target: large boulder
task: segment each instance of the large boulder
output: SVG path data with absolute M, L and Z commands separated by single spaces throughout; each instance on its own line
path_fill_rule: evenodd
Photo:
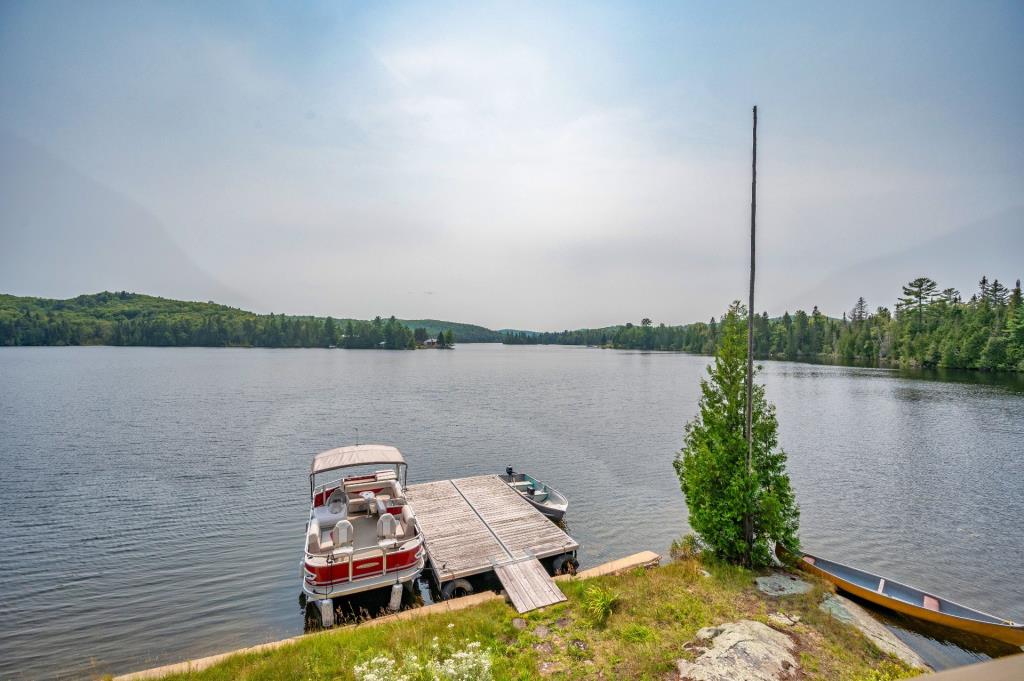
M 756 621 L 743 620 L 701 629 L 692 645 L 702 651 L 693 662 L 682 660 L 677 663 L 679 678 L 696 681 L 779 681 L 796 677 L 798 668 L 797 660 L 792 653 L 796 646 L 795 642 L 787 635 Z

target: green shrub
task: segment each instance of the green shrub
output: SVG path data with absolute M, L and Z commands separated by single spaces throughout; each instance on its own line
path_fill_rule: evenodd
M 673 560 L 687 560 L 699 557 L 702 549 L 698 538 L 694 533 L 689 533 L 680 538 L 673 541 L 670 547 L 670 558 Z
M 613 611 L 618 600 L 618 595 L 610 589 L 601 587 L 597 585 L 590 585 L 584 592 L 581 603 L 581 610 L 591 622 L 597 625 L 603 625 Z

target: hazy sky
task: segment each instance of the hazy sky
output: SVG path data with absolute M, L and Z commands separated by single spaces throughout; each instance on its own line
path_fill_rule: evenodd
M 863 293 L 871 304 L 892 304 L 899 282 L 924 274 L 967 290 L 982 272 L 1010 281 L 1024 272 L 1024 3 L 968 2 L 698 4 L 413 3 L 57 3 L 33 1 L 0 6 L 0 292 L 65 297 L 106 288 L 221 301 L 265 312 L 444 318 L 501 327 L 553 329 L 652 319 L 674 323 L 706 319 L 745 293 L 749 218 L 750 106 L 759 104 L 759 302 L 773 314 L 816 304 L 837 315 Z M 957 248 L 980 220 L 997 235 L 968 253 Z

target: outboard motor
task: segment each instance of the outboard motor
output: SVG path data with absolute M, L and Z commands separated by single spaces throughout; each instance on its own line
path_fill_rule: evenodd
M 514 475 L 513 466 L 506 466 L 506 473 L 511 479 Z

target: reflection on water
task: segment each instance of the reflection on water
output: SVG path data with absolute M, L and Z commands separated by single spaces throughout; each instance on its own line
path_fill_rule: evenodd
M 1020 373 L 996 372 L 958 369 L 934 368 L 920 368 L 889 366 L 880 366 L 859 361 L 843 362 L 826 362 L 818 360 L 800 361 L 802 365 L 867 369 L 889 377 L 896 376 L 909 379 L 992 386 L 1015 392 L 1024 392 L 1024 374 Z M 768 365 L 775 364 L 775 361 L 769 360 Z M 792 364 L 788 362 L 776 362 L 780 364 Z
M 1024 374 L 1018 373 L 995 373 L 991 372 L 945 369 L 901 369 L 896 372 L 900 377 L 913 379 L 998 387 L 1010 391 L 1018 393 L 1024 393 Z
M 966 632 L 912 618 L 883 608 L 851 594 L 844 594 L 867 610 L 899 638 L 913 649 L 933 668 L 939 670 L 1008 655 L 1019 653 L 1019 649 L 1012 645 Z
M 509 464 L 538 476 L 569 497 L 569 531 L 579 542 L 582 567 L 650 548 L 662 552 L 687 529 L 685 505 L 670 461 L 682 442 L 683 426 L 694 414 L 708 357 L 560 347 L 461 346 L 453 352 L 116 348 L 0 348 L 0 576 L 0 677 L 89 676 L 130 671 L 294 635 L 304 630 L 298 603 L 300 551 L 308 508 L 308 467 L 312 454 L 356 439 L 397 445 L 410 461 L 410 482 L 500 472 Z M 1016 379 L 981 375 L 948 375 L 765 361 L 762 379 L 778 409 L 781 437 L 802 511 L 802 538 L 805 549 L 1018 621 L 1024 619 L 1022 540 L 1024 533 L 1024 393 Z

